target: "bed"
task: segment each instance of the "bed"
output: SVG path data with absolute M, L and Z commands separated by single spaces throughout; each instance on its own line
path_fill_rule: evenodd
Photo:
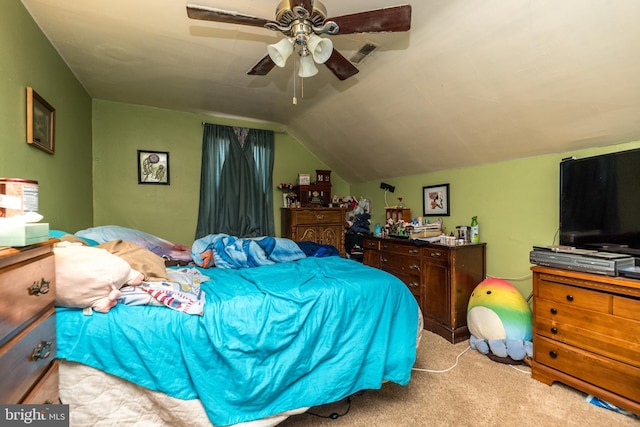
M 167 305 L 135 305 L 117 304 L 104 313 L 94 312 L 90 315 L 80 307 L 57 307 L 57 353 L 60 365 L 60 396 L 63 403 L 70 405 L 71 426 L 96 425 L 272 426 L 311 407 L 340 400 L 361 390 L 378 389 L 386 380 L 404 385 L 409 382 L 421 329 L 421 315 L 415 299 L 403 283 L 388 273 L 336 256 L 323 257 L 305 256 L 293 262 L 281 262 L 253 268 L 234 269 L 186 267 L 170 267 L 196 272 L 204 310 L 198 314 L 172 309 Z

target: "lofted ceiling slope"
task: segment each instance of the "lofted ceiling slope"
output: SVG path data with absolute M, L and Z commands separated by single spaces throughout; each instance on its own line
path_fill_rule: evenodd
M 291 62 L 265 76 L 250 76 L 245 73 L 266 54 L 266 45 L 280 40 L 281 34 L 260 28 L 188 19 L 185 8 L 189 2 L 273 20 L 278 0 L 22 0 L 28 11 L 93 98 L 184 111 L 230 116 L 274 123 L 291 134 L 341 176 L 351 183 L 424 173 L 576 149 L 640 140 L 640 0 L 422 0 L 412 2 L 412 27 L 409 32 L 331 36 L 335 48 L 349 59 L 367 42 L 379 46 L 371 56 L 356 66 L 361 72 L 342 82 L 323 66 L 313 78 L 295 79 Z M 323 0 L 330 17 L 401 4 L 404 0 Z M 294 82 L 298 104 L 293 105 Z

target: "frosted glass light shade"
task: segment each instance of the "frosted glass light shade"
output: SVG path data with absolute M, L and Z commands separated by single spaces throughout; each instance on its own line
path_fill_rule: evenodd
M 285 38 L 274 44 L 268 45 L 267 50 L 269 56 L 274 63 L 279 67 L 284 67 L 288 58 L 293 51 L 293 44 L 289 40 Z
M 317 74 L 318 70 L 314 63 L 313 59 L 311 55 L 300 56 L 300 65 L 298 73 L 299 76 L 304 78 L 313 76 Z
M 321 64 L 327 61 L 331 55 L 333 48 L 332 41 L 326 38 L 322 38 L 312 33 L 308 38 L 307 42 L 307 46 L 313 57 L 313 59 L 316 63 Z

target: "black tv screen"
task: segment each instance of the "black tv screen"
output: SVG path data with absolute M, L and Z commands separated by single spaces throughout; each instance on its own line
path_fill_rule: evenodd
M 560 213 L 559 244 L 584 249 L 593 249 L 601 251 L 623 253 L 640 257 L 640 149 L 636 149 L 579 159 L 565 159 L 560 164 Z

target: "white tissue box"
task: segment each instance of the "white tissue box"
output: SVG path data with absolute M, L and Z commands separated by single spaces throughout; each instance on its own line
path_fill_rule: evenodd
M 49 239 L 49 223 L 21 223 L 6 221 L 8 222 L 0 222 L 0 246 L 25 246 L 46 241 Z

